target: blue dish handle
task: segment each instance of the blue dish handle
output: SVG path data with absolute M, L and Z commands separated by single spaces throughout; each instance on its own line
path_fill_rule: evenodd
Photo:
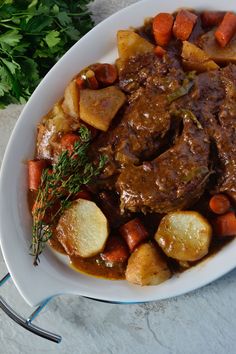
M 9 305 L 0 295 L 0 308 L 15 322 L 27 330 L 39 336 L 48 340 L 56 343 L 60 343 L 62 339 L 62 337 L 61 336 L 48 331 L 41 328 L 33 324 L 32 321 L 38 316 L 41 311 L 47 304 L 50 300 L 50 298 L 45 301 L 39 305 L 33 313 L 26 319 L 25 319 L 9 306 Z M 0 281 L 0 287 L 6 283 L 11 277 L 9 273 L 8 272 Z

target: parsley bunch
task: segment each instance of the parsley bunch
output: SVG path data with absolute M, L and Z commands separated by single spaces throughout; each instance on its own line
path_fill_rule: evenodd
M 87 6 L 90 0 L 53 0 L 35 0 L 31 1 L 23 0 L 2 0 L 0 3 L 0 109 L 11 103 L 25 103 L 39 82 L 60 57 L 80 38 L 94 26 Z

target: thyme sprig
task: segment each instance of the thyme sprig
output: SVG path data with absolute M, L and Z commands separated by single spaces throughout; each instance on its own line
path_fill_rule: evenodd
M 58 162 L 53 165 L 52 170 L 48 169 L 45 169 L 41 178 L 41 183 L 37 195 L 33 210 L 33 223 L 32 232 L 31 255 L 35 257 L 33 263 L 36 267 L 40 261 L 39 257 L 45 247 L 48 240 L 52 237 L 55 226 L 60 216 L 71 204 L 71 199 L 80 191 L 81 187 L 90 183 L 102 170 L 106 161 L 106 156 L 100 156 L 98 164 L 91 162 L 88 156 L 88 151 L 90 144 L 91 136 L 90 132 L 85 126 L 81 126 L 79 133 L 80 133 L 80 140 L 75 143 L 73 152 L 71 153 L 67 150 L 63 151 L 59 157 Z

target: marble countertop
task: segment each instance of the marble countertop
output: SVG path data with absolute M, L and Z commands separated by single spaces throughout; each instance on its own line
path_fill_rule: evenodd
M 180 297 L 148 304 L 132 305 L 114 305 L 101 303 L 75 296 L 63 296 L 53 299 L 41 313 L 35 324 L 59 334 L 64 338 L 59 345 L 47 341 L 27 332 L 13 322 L 0 310 L 0 353 L 9 354 L 47 353 L 84 354 L 151 354 L 155 353 L 162 354 L 220 354 L 224 353 L 231 354 L 236 353 L 236 303 L 235 299 L 236 289 L 236 269 L 217 281 L 201 289 Z M 10 105 L 6 110 L 0 111 L 0 163 L 12 129 L 23 106 Z M 136 2 L 135 0 L 95 0 L 91 6 L 97 23 L 119 9 L 129 4 Z M 33 310 L 23 302 L 11 281 L 0 290 L 0 294 L 19 312 L 24 316 L 29 315 Z M 3 259 L 0 253 L 0 279 L 7 271 Z

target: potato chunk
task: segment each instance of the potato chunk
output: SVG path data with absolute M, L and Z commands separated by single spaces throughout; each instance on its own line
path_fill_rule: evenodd
M 119 57 L 120 59 L 125 60 L 133 56 L 146 53 L 149 52 L 153 52 L 154 48 L 154 45 L 153 45 L 148 41 L 133 31 L 131 30 L 121 30 L 117 32 L 117 42 Z
M 54 105 L 52 109 L 48 114 L 44 116 L 42 120 L 38 126 L 37 145 L 37 158 L 42 159 L 53 160 L 55 156 L 56 150 L 61 151 L 61 147 L 58 141 L 58 133 L 65 133 L 77 130 L 79 126 L 79 122 L 74 120 L 71 116 L 67 115 L 62 108 L 61 100 Z
M 157 285 L 163 282 L 171 277 L 171 273 L 163 257 L 158 250 L 156 246 L 150 243 L 145 243 L 140 246 L 133 252 L 128 261 L 126 272 L 126 278 L 129 282 L 140 285 Z
M 212 228 L 206 219 L 200 214 L 194 211 L 179 211 L 170 213 L 163 217 L 154 238 L 167 256 L 182 261 L 195 261 L 200 259 L 205 256 L 208 252 L 212 234 Z
M 64 213 L 60 219 L 56 230 L 58 239 L 62 244 L 68 255 L 79 256 L 84 258 L 91 257 L 103 251 L 108 235 L 108 223 L 106 218 L 102 212 L 95 203 L 84 199 L 77 199 Z
M 75 118 L 79 119 L 79 90 L 75 80 L 72 80 L 68 85 L 65 90 L 64 95 L 64 99 L 62 105 L 62 107 L 65 113 Z
M 183 44 L 182 53 L 181 55 L 183 59 L 183 64 L 186 69 L 191 70 L 195 70 L 198 72 L 203 72 L 211 70 L 214 70 L 219 68 L 217 64 L 212 60 L 210 58 L 207 53 L 195 45 L 187 41 L 184 41 Z
M 93 90 L 87 89 L 81 90 L 80 95 L 80 118 L 85 122 L 94 127 L 103 131 L 107 131 L 112 120 L 115 116 L 118 111 L 125 102 L 126 98 L 123 92 L 118 88 L 114 86 L 110 86 L 99 90 Z
M 77 128 L 78 126 L 79 125 L 75 123 L 73 119 L 67 116 L 64 111 L 60 102 L 59 102 L 54 105 L 51 116 L 50 117 L 49 126 L 50 124 L 54 126 L 54 131 L 55 133 L 62 132 L 67 132 L 71 130 L 73 125 L 74 124 Z
M 198 43 L 200 46 L 207 54 L 211 59 L 220 64 L 223 63 L 236 63 L 236 35 L 235 35 L 227 46 L 223 48 L 219 45 L 215 39 L 215 30 L 213 30 L 208 32 L 201 36 Z

